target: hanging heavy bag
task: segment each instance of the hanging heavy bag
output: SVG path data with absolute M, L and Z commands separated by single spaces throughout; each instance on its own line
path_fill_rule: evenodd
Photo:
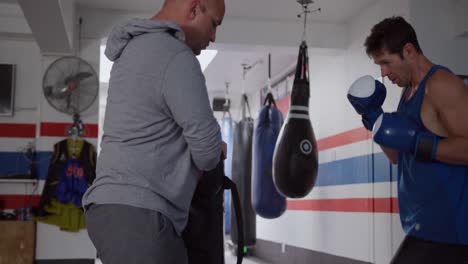
M 238 230 L 243 230 L 243 223 L 241 213 L 239 197 L 235 184 L 228 178 L 224 175 L 224 163 L 222 159 L 212 171 L 205 171 L 200 180 L 193 196 L 189 213 L 189 217 L 187 225 L 182 234 L 187 249 L 189 264 L 224 264 L 224 244 L 223 221 L 223 200 L 224 190 L 231 190 L 235 212 L 235 216 L 238 218 L 237 225 Z M 237 264 L 242 264 L 243 254 L 240 247 L 237 253 Z M 239 235 L 239 246 L 244 244 L 242 231 Z
M 252 146 L 253 124 L 253 119 L 245 116 L 245 108 L 248 104 L 247 96 L 244 94 L 242 98 L 241 105 L 243 113 L 241 121 L 235 124 L 233 138 L 232 175 L 232 180 L 236 185 L 238 187 L 244 224 L 244 237 L 246 246 L 253 246 L 256 242 L 256 216 L 251 204 L 251 178 Z M 238 244 L 238 231 L 236 227 L 236 217 L 235 219 L 231 213 L 231 239 L 234 245 Z
M 283 120 L 282 114 L 277 108 L 272 94 L 268 93 L 255 125 L 253 144 L 252 197 L 252 204 L 256 214 L 264 218 L 271 219 L 280 217 L 286 211 L 286 198 L 279 193 L 273 183 L 272 168 L 273 155 L 276 143 Z
M 315 184 L 318 168 L 318 154 L 314 132 L 311 123 L 309 115 L 309 80 L 308 63 L 307 46 L 304 40 L 300 46 L 297 67 L 291 95 L 291 101 L 289 111 L 280 133 L 276 146 L 273 159 L 273 177 L 275 185 L 279 192 L 285 196 L 291 198 L 301 198 L 307 195 L 312 189 Z
M 224 170 L 225 174 L 228 178 L 232 178 L 231 177 L 232 168 L 231 170 L 232 158 L 233 132 L 232 123 L 232 119 L 228 111 L 228 116 L 223 113 L 223 117 L 221 120 L 221 127 L 222 141 L 226 142 L 227 148 L 226 158 L 224 162 Z M 224 191 L 224 209 L 225 213 L 224 222 L 225 229 L 224 230 L 225 234 L 229 234 L 230 232 L 231 221 L 230 216 L 231 212 L 230 208 L 231 206 L 231 202 L 230 198 L 231 194 L 229 190 Z

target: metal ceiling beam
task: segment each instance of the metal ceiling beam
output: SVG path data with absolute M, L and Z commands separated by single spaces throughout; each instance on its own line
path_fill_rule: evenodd
M 59 54 L 69 54 L 73 53 L 74 27 L 74 1 L 66 0 L 67 1 L 57 0 L 17 0 L 23 12 L 27 22 L 38 45 L 42 54 L 46 55 Z

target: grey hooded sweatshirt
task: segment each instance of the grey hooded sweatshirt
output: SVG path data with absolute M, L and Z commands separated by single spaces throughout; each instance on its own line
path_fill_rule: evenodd
M 96 204 L 122 204 L 159 211 L 170 219 L 179 235 L 187 223 L 190 204 L 199 177 L 197 171 L 213 169 L 219 162 L 222 150 L 222 144 L 219 126 L 210 107 L 205 81 L 199 63 L 191 49 L 186 45 L 184 33 L 176 23 L 168 21 L 156 21 L 144 19 L 133 19 L 122 25 L 114 28 L 108 39 L 105 55 L 114 62 L 111 73 L 100 153 L 97 163 L 97 177 L 83 197 L 83 205 Z

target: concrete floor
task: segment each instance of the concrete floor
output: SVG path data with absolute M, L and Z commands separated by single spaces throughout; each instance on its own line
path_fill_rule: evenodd
M 271 264 L 268 262 L 266 262 L 256 258 L 250 256 L 248 257 L 244 257 L 242 264 Z M 236 264 L 237 258 L 237 257 L 233 255 L 230 251 L 226 251 L 225 254 L 225 264 Z
M 270 264 L 267 262 L 265 262 L 253 257 L 244 257 L 242 264 Z M 225 253 L 225 264 L 236 264 L 237 259 L 231 252 L 227 251 Z M 96 259 L 95 264 L 102 264 L 102 262 L 98 259 Z
M 226 244 L 225 245 L 225 264 L 236 264 L 237 260 L 237 258 L 229 248 L 230 237 L 226 235 L 225 240 Z M 272 264 L 269 262 L 263 261 L 257 258 L 250 256 L 248 256 L 243 258 L 243 260 L 242 264 Z M 102 263 L 98 258 L 95 262 L 95 264 L 102 264 Z

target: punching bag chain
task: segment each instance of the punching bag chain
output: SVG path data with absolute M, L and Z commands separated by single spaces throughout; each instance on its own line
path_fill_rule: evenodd
M 301 4 L 303 11 L 299 14 L 296 16 L 299 18 L 301 18 L 303 14 L 304 16 L 304 25 L 302 38 L 302 42 L 304 42 L 306 41 L 307 23 L 307 14 L 309 14 L 313 12 L 320 12 L 321 10 L 321 8 L 319 8 L 312 10 L 311 11 L 307 5 L 315 3 L 311 0 L 297 0 L 298 3 Z
M 226 81 L 225 84 L 226 88 L 225 97 L 225 103 L 223 105 L 223 120 L 227 114 L 230 118 L 230 107 L 229 92 L 229 88 L 230 82 Z M 222 122 L 223 126 L 224 126 L 224 121 L 223 124 Z

